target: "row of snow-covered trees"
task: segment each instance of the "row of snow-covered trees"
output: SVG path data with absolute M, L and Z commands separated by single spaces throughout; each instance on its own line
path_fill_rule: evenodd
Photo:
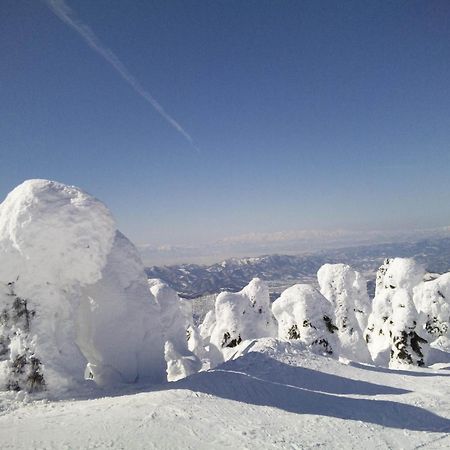
M 271 305 L 266 284 L 255 278 L 240 293 L 219 293 L 213 311 L 209 312 L 199 328 L 194 325 L 187 306 L 172 289 L 159 280 L 147 280 L 142 262 L 136 248 L 118 229 L 110 212 L 101 202 L 78 188 L 47 180 L 28 180 L 13 190 L 0 205 L 0 389 L 54 392 L 78 388 L 88 378 L 100 385 L 147 380 L 154 383 L 176 380 L 231 358 L 250 338 L 275 337 L 300 341 L 313 351 L 376 364 L 427 364 L 427 348 L 431 344 L 444 350 L 450 350 L 449 326 L 450 273 L 431 279 L 417 263 L 407 259 L 387 260 L 378 272 L 375 298 L 370 303 L 363 277 L 346 265 L 325 265 L 318 272 L 319 291 L 310 285 L 296 285 L 288 289 Z
M 450 352 L 450 274 L 435 276 L 425 273 L 424 269 L 412 259 L 397 258 L 386 260 L 377 272 L 375 298 L 370 300 L 367 291 L 366 282 L 361 274 L 344 264 L 324 264 L 317 273 L 319 290 L 308 284 L 297 284 L 287 289 L 270 305 L 268 288 L 264 282 L 256 278 L 239 293 L 224 292 L 218 295 L 214 309 L 207 314 L 199 328 L 200 339 L 190 348 L 205 360 L 205 353 L 210 364 L 214 365 L 230 358 L 236 351 L 236 347 L 243 341 L 265 337 L 276 337 L 283 339 L 300 341 L 313 351 L 326 355 L 333 355 L 356 361 L 386 366 L 412 365 L 423 366 L 429 363 L 427 359 L 430 344 L 442 351 Z

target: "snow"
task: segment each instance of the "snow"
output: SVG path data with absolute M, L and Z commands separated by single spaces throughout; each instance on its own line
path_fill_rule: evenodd
M 63 398 L 58 401 L 16 401 L 12 398 L 0 397 L 0 440 L 3 449 L 58 448 L 209 449 L 241 448 L 258 449 L 326 448 L 343 449 L 375 448 L 382 449 L 448 448 L 450 444 L 450 369 L 420 369 L 416 371 L 398 371 L 353 363 L 346 366 L 338 361 L 308 352 L 299 341 L 283 342 L 272 338 L 248 342 L 238 357 L 208 372 L 202 372 L 177 382 L 157 386 L 135 385 L 125 389 L 109 391 L 96 389 L 80 393 L 77 399 Z
M 276 323 L 272 315 L 268 287 L 260 278 L 255 278 L 238 293 L 223 292 L 217 296 L 215 304 L 215 316 L 216 322 L 211 334 L 210 343 L 210 351 L 214 351 L 213 347 L 217 348 L 222 354 L 225 361 L 235 352 L 234 348 L 243 340 L 272 336 L 276 336 Z
M 334 317 L 331 303 L 316 290 L 313 286 L 306 284 L 297 284 L 282 292 L 281 296 L 273 303 L 272 308 L 273 313 L 278 323 L 278 337 L 282 339 L 297 339 L 313 350 L 322 354 L 332 355 L 337 349 L 336 328 L 333 323 Z
M 163 344 L 157 306 L 149 292 L 143 266 L 136 249 L 117 229 L 112 215 L 102 203 L 78 188 L 47 180 L 29 180 L 14 189 L 0 206 L 0 299 L 2 318 L 0 329 L 1 349 L 0 362 L 2 378 L 0 383 L 18 389 L 45 389 L 52 392 L 71 388 L 84 382 L 85 373 L 99 383 L 129 382 L 148 377 L 159 383 L 164 377 Z M 23 372 L 30 375 L 23 381 Z M 35 381 L 41 376 L 41 384 Z

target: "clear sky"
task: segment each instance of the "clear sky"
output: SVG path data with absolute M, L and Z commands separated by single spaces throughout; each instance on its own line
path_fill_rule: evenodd
M 99 53 L 92 50 L 77 32 L 57 17 L 43 0 L 1 0 L 0 11 L 0 196 L 27 178 L 47 178 L 82 187 L 110 206 L 123 232 L 136 242 L 158 244 L 198 243 L 245 233 L 300 229 L 384 229 L 432 227 L 450 225 L 450 1 L 417 1 L 267 1 L 163 0 L 155 1 L 95 0 L 66 0 L 80 24 L 88 25 L 102 46 L 111 50 L 129 73 L 194 140 L 194 145 L 149 104 Z

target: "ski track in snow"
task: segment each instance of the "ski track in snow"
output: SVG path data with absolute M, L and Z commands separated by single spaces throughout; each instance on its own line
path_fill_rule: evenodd
M 177 382 L 158 386 L 126 387 L 108 391 L 90 387 L 76 399 L 40 400 L 23 403 L 15 400 L 12 393 L 1 395 L 0 440 L 2 449 L 63 449 L 84 448 L 147 449 L 189 449 L 234 448 L 251 449 L 356 448 L 385 449 L 390 448 L 421 449 L 450 448 L 450 369 L 438 370 L 394 371 L 353 363 L 347 364 L 305 352 L 297 345 L 266 339 L 245 346 L 244 355 L 208 372 L 199 373 Z

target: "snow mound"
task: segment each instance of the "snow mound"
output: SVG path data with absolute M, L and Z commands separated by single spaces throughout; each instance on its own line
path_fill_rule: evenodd
M 278 337 L 282 339 L 288 339 L 293 340 L 298 339 L 312 350 L 322 354 L 331 355 L 336 351 L 337 345 L 337 341 L 335 332 L 337 328 L 333 323 L 334 319 L 332 305 L 323 295 L 310 285 L 306 284 L 297 284 L 282 292 L 281 296 L 273 302 L 272 309 L 273 313 L 278 323 Z
M 366 282 L 360 273 L 354 270 L 350 266 L 343 264 L 325 264 L 319 270 L 317 274 L 321 294 L 333 305 L 335 316 L 335 324 L 338 328 L 337 333 L 340 343 L 340 356 L 353 360 L 364 362 L 372 362 L 365 342 L 363 338 L 363 333 L 366 327 L 368 317 L 370 310 L 370 303 L 368 295 Z
M 112 215 L 101 202 L 78 188 L 47 180 L 29 180 L 14 189 L 0 206 L 0 311 L 2 319 L 0 325 L 0 382 L 3 388 L 18 390 L 23 389 L 31 390 L 46 389 L 53 391 L 73 387 L 84 380 L 85 374 L 99 383 L 127 382 L 146 377 L 160 381 L 164 375 L 163 345 L 158 309 L 155 301 L 149 293 L 143 265 L 135 248 L 117 229 Z
M 213 347 L 220 350 L 225 360 L 226 360 L 236 351 L 233 349 L 243 341 L 249 339 L 255 339 L 261 337 L 272 337 L 276 336 L 276 324 L 271 312 L 268 286 L 259 278 L 255 278 L 238 293 L 223 292 L 217 296 L 215 307 L 215 323 L 210 340 L 210 351 L 214 352 Z M 212 315 L 209 315 L 208 321 L 212 319 Z M 202 331 L 208 327 L 202 327 Z

